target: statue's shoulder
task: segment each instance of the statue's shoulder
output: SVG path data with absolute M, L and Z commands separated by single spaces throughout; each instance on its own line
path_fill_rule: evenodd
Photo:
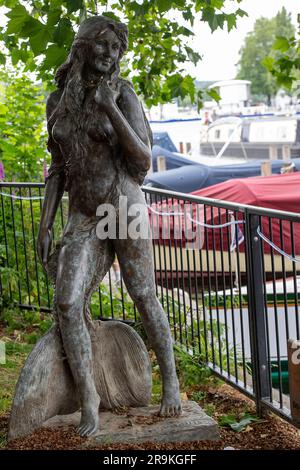
M 129 96 L 134 94 L 135 95 L 136 95 L 132 84 L 129 80 L 119 77 L 118 82 L 118 83 L 120 94 L 124 96 L 125 95 Z
M 52 92 L 51 92 L 47 99 L 46 108 L 47 117 L 49 118 L 54 110 L 58 104 L 62 95 L 63 91 L 64 90 L 58 89 Z

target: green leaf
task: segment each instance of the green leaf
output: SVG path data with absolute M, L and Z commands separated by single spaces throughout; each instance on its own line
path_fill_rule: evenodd
M 286 56 L 282 56 L 277 60 L 277 64 L 281 70 L 283 70 L 289 73 L 292 69 L 294 65 L 293 59 L 292 61 L 289 56 L 285 55 Z
M 185 36 L 193 36 L 194 34 L 194 32 L 187 28 L 182 26 L 180 26 L 177 31 L 178 34 L 181 34 Z
M 26 47 L 21 46 L 20 55 L 20 60 L 25 64 L 27 64 L 31 55 L 31 52 L 28 50 L 27 49 L 25 44 L 23 45 Z
M 57 8 L 60 8 L 62 4 L 62 0 L 50 0 L 50 10 L 53 10 Z
M 189 95 L 192 101 L 194 101 L 195 93 L 196 92 L 194 80 L 190 75 L 188 75 L 184 77 L 181 84 L 182 94 L 184 96 Z
M 39 33 L 31 37 L 30 38 L 29 40 L 31 48 L 35 56 L 40 54 L 44 52 L 47 45 L 51 37 L 47 28 L 45 26 Z
M 162 12 L 168 11 L 172 6 L 173 0 L 157 0 L 156 3 L 159 11 Z
M 214 100 L 217 102 L 219 102 L 221 98 L 218 93 L 216 89 L 214 88 L 210 88 L 212 89 L 207 90 L 207 94 Z
M 236 15 L 242 17 L 247 16 L 248 18 L 248 13 L 245 11 L 241 9 L 238 9 L 235 13 Z
M 188 57 L 191 62 L 195 65 L 196 65 L 201 58 L 200 54 L 196 52 L 191 48 L 187 46 L 186 45 L 185 49 Z
M 224 5 L 224 0 L 210 0 L 210 5 L 217 9 L 221 9 Z
M 19 4 L 15 7 L 8 13 L 5 15 L 10 18 L 10 19 L 7 25 L 6 33 L 9 34 L 19 33 L 21 30 L 25 22 L 31 18 L 25 7 Z
M 244 418 L 239 422 L 233 423 L 229 426 L 236 432 L 240 432 L 244 430 L 248 425 L 259 420 L 260 419 L 254 416 L 248 416 Z
M 5 115 L 8 111 L 7 105 L 6 107 L 4 104 L 0 104 L 0 115 Z
M 68 13 L 71 13 L 77 11 L 81 9 L 83 5 L 83 0 L 65 0 L 66 5 L 67 7 Z
M 195 7 L 195 9 L 196 13 L 197 13 L 205 7 L 205 3 L 204 5 L 205 2 L 202 0 L 196 0 Z
M 280 50 L 281 52 L 285 52 L 289 50 L 290 46 L 290 44 L 287 38 L 282 36 L 278 36 L 280 37 L 276 37 L 276 39 L 272 47 L 275 50 Z
M 15 48 L 11 51 L 11 56 L 12 64 L 13 66 L 17 65 L 18 61 L 19 63 L 20 57 L 20 50 L 19 50 Z
M 224 25 L 225 19 L 225 15 L 223 14 L 220 14 L 216 15 L 217 22 L 219 27 L 220 27 L 222 30 Z
M 213 7 L 208 7 L 204 9 L 202 13 L 202 20 L 208 23 L 212 31 L 216 30 L 218 27 L 218 23 L 217 16 Z
M 20 37 L 24 37 L 25 38 L 36 35 L 37 34 L 41 31 L 44 30 L 45 26 L 38 20 L 34 18 L 30 17 L 29 17 L 24 24 L 20 32 Z
M 113 12 L 109 11 L 107 12 L 103 12 L 102 15 L 112 19 L 116 21 L 120 21 L 120 18 Z
M 57 67 L 63 63 L 67 56 L 67 52 L 64 48 L 60 47 L 55 44 L 53 44 L 48 47 L 45 53 L 45 59 L 43 62 L 43 68 L 47 70 L 53 68 L 53 67 Z
M 74 33 L 71 22 L 70 20 L 66 18 L 62 18 L 59 22 L 53 36 L 54 42 L 55 42 L 60 46 L 66 45 L 69 49 L 74 38 Z
M 16 6 L 11 9 L 11 11 L 5 14 L 8 18 L 19 18 L 28 15 L 28 13 L 26 9 L 23 5 L 19 4 L 16 5 Z
M 194 23 L 194 16 L 191 10 L 189 11 L 184 11 L 182 14 L 183 18 L 191 23 L 192 27 Z
M 229 14 L 226 19 L 227 23 L 228 32 L 230 32 L 235 26 L 236 28 L 236 18 L 235 14 Z
M 0 64 L 5 65 L 6 63 L 6 59 L 5 55 L 1 52 L 0 53 Z
M 144 2 L 140 4 L 135 1 L 133 2 L 132 2 L 130 6 L 131 10 L 133 10 L 135 14 L 134 17 L 137 18 L 137 17 L 146 15 L 148 13 L 150 5 L 148 2 Z M 113 5 L 111 5 L 111 7 L 112 9 L 117 8 Z
M 15 7 L 15 6 L 18 1 L 19 0 L 2 0 L 1 2 L 1 6 L 5 6 L 7 8 L 11 8 Z
M 236 432 L 240 432 L 244 430 L 250 423 L 259 421 L 259 417 L 245 413 L 240 421 L 237 421 L 235 415 L 231 414 L 225 415 L 220 417 L 219 420 L 219 424 L 220 426 L 229 427 L 232 429 Z
M 49 12 L 47 19 L 47 26 L 53 26 L 57 24 L 61 16 L 62 12 L 60 8 L 58 9 L 54 9 L 54 10 Z
M 17 149 L 16 149 L 15 145 L 12 144 L 2 139 L 1 138 L 0 147 L 3 153 L 4 152 L 8 154 L 6 155 L 14 155 L 17 153 Z
M 269 56 L 263 59 L 262 63 L 266 69 L 270 71 L 272 70 L 274 66 L 275 60 L 273 57 Z

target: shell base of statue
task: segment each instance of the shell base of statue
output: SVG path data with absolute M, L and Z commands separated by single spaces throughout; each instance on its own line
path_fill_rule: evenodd
M 8 439 L 10 440 L 30 434 L 42 426 L 45 421 L 54 416 L 73 413 L 80 408 L 78 395 L 67 359 L 64 354 L 59 328 L 55 325 L 40 340 L 29 355 L 22 370 L 17 384 L 10 418 Z M 90 331 L 92 343 L 94 378 L 96 387 L 101 399 L 101 408 L 110 410 L 125 407 L 138 407 L 148 405 L 150 401 L 152 384 L 150 359 L 143 341 L 133 328 L 123 323 L 115 321 L 94 321 L 92 330 Z

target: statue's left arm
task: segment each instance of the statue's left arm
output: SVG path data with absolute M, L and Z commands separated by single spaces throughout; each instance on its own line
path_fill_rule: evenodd
M 127 163 L 132 172 L 136 173 L 137 178 L 139 173 L 146 174 L 150 167 L 151 163 L 151 148 L 149 138 L 149 133 L 145 121 L 145 116 L 141 105 L 132 87 L 126 81 L 121 86 L 120 95 L 115 99 L 114 93 L 106 82 L 103 82 L 97 91 L 95 97 L 96 101 L 107 114 L 116 132 Z

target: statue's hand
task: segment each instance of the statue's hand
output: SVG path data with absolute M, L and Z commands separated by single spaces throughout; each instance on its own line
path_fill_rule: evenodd
M 119 96 L 119 92 L 112 89 L 110 85 L 110 83 L 105 80 L 103 80 L 98 87 L 95 94 L 95 100 L 98 105 L 103 109 L 105 110 L 115 105 L 116 101 Z
M 51 248 L 52 242 L 52 237 L 51 230 L 47 228 L 41 228 L 38 235 L 37 245 L 37 249 L 39 258 L 45 269 L 47 269 L 48 260 Z

